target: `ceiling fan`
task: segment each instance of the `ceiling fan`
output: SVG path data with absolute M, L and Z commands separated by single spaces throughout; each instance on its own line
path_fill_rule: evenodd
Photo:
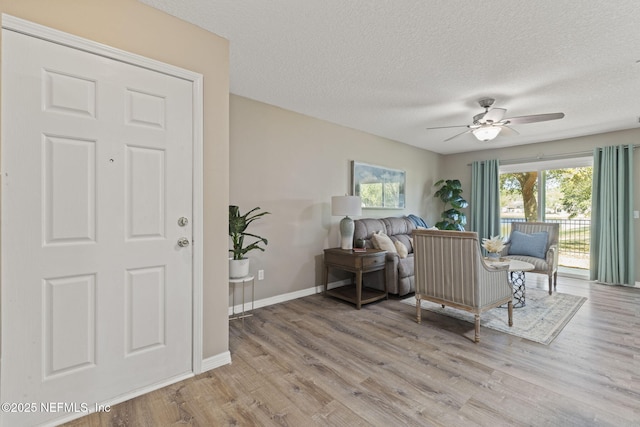
M 552 113 L 503 118 L 507 110 L 502 108 L 490 108 L 493 104 L 495 100 L 491 98 L 483 98 L 478 101 L 479 105 L 486 110 L 474 116 L 472 124 L 468 125 L 446 126 L 427 128 L 428 130 L 437 129 L 463 127 L 468 127 L 467 131 L 455 135 L 445 140 L 446 142 L 464 134 L 471 133 L 479 140 L 484 142 L 494 140 L 501 132 L 503 135 L 519 133 L 515 130 L 507 125 L 522 124 L 539 122 L 560 119 L 564 117 L 564 113 Z

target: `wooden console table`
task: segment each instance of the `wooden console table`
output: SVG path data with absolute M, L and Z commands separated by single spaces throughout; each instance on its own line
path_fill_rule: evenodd
M 385 267 L 385 259 L 386 251 L 374 249 L 367 249 L 366 252 L 355 252 L 338 248 L 324 249 L 324 294 L 338 298 L 355 304 L 358 311 L 362 304 L 367 304 L 382 299 L 386 299 L 388 295 L 386 280 Z M 355 282 L 356 283 L 328 290 L 328 277 L 330 268 L 338 269 L 355 273 Z M 362 274 L 375 271 L 383 271 L 384 291 L 371 288 L 363 288 L 362 283 Z

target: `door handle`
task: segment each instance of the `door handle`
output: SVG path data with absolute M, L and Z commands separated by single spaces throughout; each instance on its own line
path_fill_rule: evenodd
M 179 238 L 177 244 L 181 247 L 185 247 L 189 246 L 190 243 L 188 238 L 184 237 L 180 237 L 182 238 Z

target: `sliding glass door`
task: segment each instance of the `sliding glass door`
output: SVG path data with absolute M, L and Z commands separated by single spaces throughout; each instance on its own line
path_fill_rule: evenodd
M 523 164 L 501 165 L 500 185 L 501 189 L 501 231 L 503 236 L 509 236 L 511 221 L 532 221 L 555 222 L 560 224 L 559 259 L 560 266 L 588 270 L 589 266 L 589 252 L 592 174 L 592 157 L 587 158 L 555 160 Z

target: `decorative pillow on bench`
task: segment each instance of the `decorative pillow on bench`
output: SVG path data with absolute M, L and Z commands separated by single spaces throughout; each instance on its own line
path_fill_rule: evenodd
M 548 236 L 548 232 L 546 231 L 537 232 L 532 234 L 527 234 L 517 231 L 513 231 L 510 237 L 510 245 L 508 251 L 508 255 L 519 255 L 535 257 L 544 259 L 546 256 L 546 252 Z

